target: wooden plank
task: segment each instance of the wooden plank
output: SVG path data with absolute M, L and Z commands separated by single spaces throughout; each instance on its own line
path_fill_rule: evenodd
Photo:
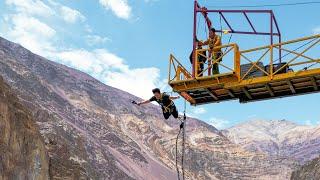
M 201 96 L 203 97 L 198 97 L 192 99 L 198 100 L 201 99 L 210 98 L 213 96 Z
M 271 94 L 267 91 L 261 91 L 263 92 L 251 93 L 252 96 L 254 96 L 266 95 L 270 95 Z
M 266 88 L 264 85 L 263 87 L 255 88 L 247 88 L 248 90 L 251 94 L 254 93 L 264 91 L 266 90 Z

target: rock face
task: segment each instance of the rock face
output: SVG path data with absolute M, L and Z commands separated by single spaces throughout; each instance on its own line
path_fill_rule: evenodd
M 317 158 L 303 166 L 297 170 L 292 173 L 291 180 L 319 180 L 320 178 L 320 158 Z
M 158 131 L 155 126 L 150 128 L 149 123 L 158 123 L 159 117 L 146 115 L 146 111 L 133 108 L 129 100 L 132 96 L 126 93 L 104 85 L 91 77 L 83 73 L 52 62 L 34 54 L 18 45 L 0 38 L 0 72 L 7 83 L 11 86 L 22 102 L 32 113 L 43 137 L 49 157 L 49 175 L 51 179 L 156 179 L 163 176 L 169 179 L 175 179 L 176 175 L 174 171 L 154 156 L 152 151 L 144 143 L 157 138 L 157 133 L 163 133 L 162 129 Z M 151 107 L 148 114 L 158 111 L 155 107 Z M 139 127 L 145 136 L 138 135 Z M 145 118 L 149 121 L 141 121 Z M 140 139 L 132 139 L 138 137 Z
M 20 46 L 0 38 L 0 74 L 18 96 L 23 105 L 29 109 L 32 114 L 44 141 L 49 160 L 49 178 L 54 179 L 166 179 L 176 179 L 175 162 L 175 139 L 178 132 L 179 123 L 172 119 L 164 122 L 159 106 L 148 105 L 143 108 L 131 104 L 131 100 L 139 101 L 138 98 L 127 93 L 105 85 L 88 75 L 81 72 L 53 62 L 34 54 Z M 186 174 L 189 179 L 282 179 L 289 179 L 292 171 L 296 166 L 296 160 L 285 157 L 274 157 L 263 151 L 255 151 L 228 138 L 230 134 L 225 135 L 214 127 L 195 119 L 188 118 L 185 164 Z
M 270 156 L 291 159 L 301 164 L 311 160 L 319 156 L 320 152 L 320 127 L 315 127 L 298 125 L 294 123 L 284 120 L 276 120 L 270 121 L 256 120 L 254 121 L 249 121 L 226 130 L 223 133 L 233 142 L 241 146 L 245 149 L 251 152 L 259 152 L 264 153 Z
M 0 78 L 0 173 L 0 179 L 6 180 L 15 179 L 19 180 L 28 179 L 48 179 L 49 175 L 49 160 L 47 156 L 44 142 L 39 132 L 38 128 L 29 111 L 21 105 L 17 98 L 12 93 L 9 87 L 4 83 L 2 78 Z

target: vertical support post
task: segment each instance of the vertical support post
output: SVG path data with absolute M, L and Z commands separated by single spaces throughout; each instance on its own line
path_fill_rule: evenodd
M 195 51 L 196 49 L 196 39 L 197 33 L 196 35 L 197 29 L 197 11 L 198 7 L 197 7 L 198 5 L 197 0 L 195 0 L 194 3 L 194 17 L 193 32 L 193 53 L 192 62 L 193 60 L 192 66 L 193 64 L 192 69 L 192 77 L 195 78 L 195 73 L 196 65 L 195 67 L 196 55 Z
M 274 76 L 273 72 L 274 74 L 273 69 L 273 45 L 270 45 L 270 78 L 272 81 L 273 78 L 273 74 Z
M 274 57 L 273 52 L 273 14 L 271 10 L 270 13 L 270 39 L 271 37 L 270 42 L 270 57 L 271 55 L 270 60 L 270 69 L 271 79 L 273 79 L 273 55 Z
M 234 53 L 234 69 L 235 73 L 238 78 L 239 82 L 241 79 L 241 75 L 240 71 L 241 73 L 240 58 L 240 53 L 238 45 L 235 44 L 234 47 L 235 52 Z
M 282 49 L 281 51 L 282 45 L 281 46 L 282 40 L 280 32 L 279 33 L 279 37 L 278 35 L 279 39 L 279 61 L 281 64 L 282 60 Z
M 271 10 L 270 13 L 270 45 L 273 45 L 273 15 Z
M 172 59 L 172 55 L 171 53 L 169 58 L 169 62 L 168 73 L 169 71 L 168 78 L 168 83 L 172 82 L 171 81 L 171 71 Z
M 212 54 L 213 54 L 209 49 L 208 54 L 208 58 L 209 56 L 208 63 L 208 76 L 211 76 L 212 68 L 212 61 L 213 57 Z
M 194 75 L 195 78 L 198 77 L 199 73 L 198 75 L 199 67 L 198 60 L 196 59 L 194 62 L 195 67 L 194 65 L 195 69 L 195 77 Z M 195 56 L 197 59 L 199 53 L 199 52 L 200 51 L 196 50 L 193 52 L 197 55 Z
M 276 27 L 279 40 L 279 45 L 280 43 L 279 48 L 279 60 L 281 64 L 282 60 L 282 50 L 281 49 L 282 45 L 281 44 L 282 40 L 281 33 L 279 27 L 279 26 L 275 17 L 272 11 L 273 21 Z

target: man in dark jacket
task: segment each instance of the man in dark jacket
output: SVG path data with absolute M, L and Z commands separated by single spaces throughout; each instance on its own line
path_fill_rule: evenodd
M 162 108 L 164 118 L 167 119 L 172 115 L 173 115 L 173 117 L 177 119 L 179 116 L 179 114 L 173 100 L 181 98 L 178 96 L 170 96 L 165 93 L 161 93 L 160 89 L 158 88 L 152 90 L 154 96 L 152 97 L 148 100 L 141 102 L 137 103 L 137 105 L 141 105 L 149 103 L 153 101 L 156 101 Z
M 197 71 L 198 69 L 197 73 L 199 76 L 203 76 L 204 72 L 203 73 L 204 68 L 204 64 L 205 64 L 207 60 L 206 53 L 207 55 L 206 51 L 199 51 L 198 54 L 197 58 L 196 60 L 198 61 L 197 65 L 198 63 Z M 189 58 L 190 60 L 190 62 L 193 66 L 193 62 L 194 52 L 192 51 Z M 202 49 L 202 47 L 198 40 L 196 40 L 197 42 L 197 50 L 200 50 Z

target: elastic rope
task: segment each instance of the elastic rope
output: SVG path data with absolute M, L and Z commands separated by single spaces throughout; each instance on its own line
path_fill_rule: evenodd
M 184 115 L 183 128 L 182 147 L 182 172 L 183 180 L 185 180 L 185 174 L 184 163 L 185 147 L 185 137 L 186 131 L 185 133 L 186 123 L 186 99 L 184 102 Z
M 179 132 L 176 139 L 176 168 L 178 179 L 179 180 L 180 180 L 180 171 L 178 165 L 178 144 L 179 136 L 181 132 L 181 128 L 180 127 Z

